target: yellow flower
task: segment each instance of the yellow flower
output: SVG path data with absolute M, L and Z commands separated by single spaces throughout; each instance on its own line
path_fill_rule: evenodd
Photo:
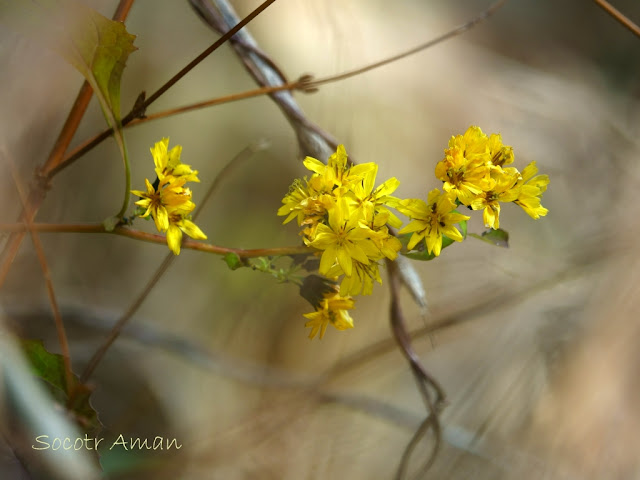
M 345 199 L 341 199 L 330 208 L 328 214 L 328 225 L 318 223 L 313 240 L 304 239 L 306 244 L 323 251 L 320 263 L 319 272 L 324 275 L 337 262 L 348 277 L 352 274 L 353 259 L 365 264 L 369 264 L 369 256 L 374 257 L 378 254 L 378 250 L 370 239 L 372 231 L 361 224 L 357 215 L 352 215 Z
M 132 190 L 131 193 L 142 198 L 135 203 L 145 211 L 138 216 L 144 217 L 151 215 L 159 232 L 166 232 L 167 245 L 174 254 L 179 255 L 183 232 L 195 239 L 207 239 L 206 235 L 192 222 L 190 214 L 195 209 L 195 204 L 191 201 L 192 193 L 185 185 L 187 181 L 197 181 L 197 171 L 192 171 L 191 167 L 180 162 L 181 146 L 177 146 L 167 152 L 169 139 L 164 138 L 151 149 L 158 179 L 156 188 L 149 180 L 145 178 L 146 191 Z
M 377 261 L 365 264 L 354 260 L 352 276 L 344 276 L 340 286 L 340 295 L 371 295 L 373 290 L 373 284 L 374 280 L 381 284 L 382 282 L 379 271 L 379 265 Z M 335 265 L 326 275 L 330 277 L 337 277 L 343 273 L 339 265 Z
M 290 187 L 288 194 L 282 200 L 283 204 L 277 212 L 279 216 L 287 216 L 283 223 L 285 224 L 296 218 L 298 225 L 313 225 L 325 216 L 327 208 L 330 204 L 329 196 L 325 194 L 319 194 L 306 180 L 296 179 Z
M 489 166 L 490 159 L 488 140 L 486 136 L 479 127 L 471 126 L 465 133 L 451 138 L 449 142 L 449 148 L 445 149 L 445 158 L 436 165 L 435 172 L 436 177 L 444 182 L 443 187 L 445 191 L 453 193 L 461 203 L 468 206 L 478 194 L 490 187 Z
M 497 178 L 492 178 L 492 187 L 487 191 L 482 192 L 472 201 L 471 206 L 473 210 L 479 210 L 484 209 L 483 214 L 483 220 L 486 228 L 499 229 L 500 202 L 506 203 L 516 200 L 520 191 L 520 187 L 516 185 L 521 176 L 515 168 L 510 168 L 504 169 L 497 167 L 500 171 L 493 175 Z
M 384 206 L 394 202 L 398 199 L 390 196 L 398 187 L 400 183 L 395 177 L 389 179 L 379 186 L 374 190 L 375 181 L 378 169 L 378 165 L 374 163 L 372 168 L 364 174 L 362 181 L 355 182 L 351 187 L 350 193 L 355 205 L 355 209 L 361 211 L 361 215 L 366 224 L 373 228 L 374 216 L 382 213 L 386 215 L 384 223 L 388 223 L 393 227 L 398 228 L 402 225 L 402 221 Z
M 549 179 L 548 175 L 535 175 L 539 171 L 534 160 L 522 171 L 522 179 L 517 183 L 520 187 L 520 191 L 515 203 L 522 207 L 526 213 L 534 219 L 538 219 L 542 216 L 547 216 L 548 210 L 541 205 L 541 196 L 546 190 L 549 183 Z
M 187 213 L 191 212 L 195 206 L 191 200 L 191 191 L 187 188 L 183 188 L 185 181 L 184 179 L 176 179 L 172 177 L 165 177 L 164 181 L 160 183 L 157 190 L 153 186 L 147 178 L 145 181 L 147 191 L 132 190 L 131 193 L 142 198 L 142 199 L 134 203 L 147 210 L 139 217 L 146 217 L 151 214 L 159 232 L 163 232 L 167 231 L 169 224 L 169 213 L 176 211 Z
M 455 241 L 461 242 L 464 238 L 453 224 L 471 218 L 453 211 L 456 207 L 454 194 L 448 193 L 441 193 L 437 188 L 429 192 L 427 203 L 419 199 L 401 200 L 397 208 L 400 212 L 410 217 L 412 221 L 398 233 L 413 233 L 408 245 L 410 251 L 424 238 L 428 252 L 438 256 L 442 247 L 442 236 L 445 235 Z
M 320 161 L 312 157 L 306 157 L 303 163 L 307 169 L 315 173 L 312 179 L 313 187 L 318 191 L 332 192 L 335 187 L 348 187 L 350 184 L 363 178 L 366 173 L 376 167 L 376 163 L 368 163 L 350 166 L 348 163 L 348 157 L 345 149 L 343 145 L 338 145 L 336 152 L 329 157 L 326 165 Z M 341 191 L 340 189 L 336 194 L 340 195 Z
M 207 237 L 196 224 L 192 222 L 190 218 L 180 215 L 171 215 L 169 219 L 169 225 L 166 236 L 169 249 L 176 255 L 179 255 L 182 241 L 182 236 L 183 232 L 192 238 L 202 240 L 207 239 Z
M 306 328 L 312 328 L 308 338 L 313 339 L 319 332 L 319 338 L 322 339 L 325 333 L 327 326 L 331 323 L 337 330 L 343 330 L 353 328 L 353 320 L 347 310 L 354 309 L 354 300 L 350 297 L 342 297 L 339 293 L 333 292 L 327 292 L 316 308 L 315 312 L 308 313 L 303 316 L 310 320 L 304 324 Z
M 199 171 L 193 171 L 189 165 L 181 163 L 180 158 L 182 150 L 182 146 L 178 145 L 168 151 L 169 138 L 163 138 L 161 141 L 156 143 L 150 150 L 154 160 L 156 174 L 161 182 L 165 176 L 172 176 L 178 178 L 184 178 L 185 181 L 199 182 L 197 175 Z
M 502 144 L 502 140 L 500 134 L 491 134 L 488 140 L 487 146 L 488 146 L 491 167 L 501 167 L 513 163 L 514 159 L 513 148 L 510 146 L 506 146 Z

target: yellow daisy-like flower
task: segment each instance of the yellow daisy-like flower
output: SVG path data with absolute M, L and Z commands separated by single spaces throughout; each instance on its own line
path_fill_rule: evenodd
M 352 276 L 344 276 L 340 286 L 340 294 L 344 296 L 349 295 L 353 296 L 361 294 L 364 295 L 371 295 L 373 291 L 373 282 L 375 281 L 382 285 L 382 282 L 379 271 L 379 264 L 377 261 L 364 264 L 354 260 Z M 335 265 L 326 275 L 330 277 L 337 277 L 343 273 L 339 265 Z
M 299 226 L 303 225 L 314 225 L 324 217 L 331 202 L 329 195 L 318 193 L 306 180 L 296 179 L 290 187 L 289 192 L 282 200 L 283 204 L 277 212 L 278 216 L 288 216 L 282 223 L 285 224 L 296 218 Z
M 549 183 L 549 179 L 548 175 L 536 175 L 538 171 L 535 160 L 522 171 L 522 179 L 517 183 L 520 188 L 519 195 L 514 202 L 523 208 L 526 213 L 534 219 L 538 219 L 542 216 L 547 216 L 548 210 L 541 205 L 541 199 L 542 195 L 546 190 Z
M 183 232 L 195 239 L 207 239 L 206 235 L 192 222 L 190 214 L 196 206 L 192 201 L 192 191 L 184 185 L 189 181 L 197 181 L 197 171 L 193 171 L 191 167 L 180 162 L 181 146 L 177 146 L 168 151 L 168 139 L 164 138 L 151 149 L 158 179 L 156 188 L 149 180 L 145 178 L 146 191 L 132 190 L 131 193 L 142 198 L 134 203 L 146 211 L 138 215 L 143 218 L 151 215 L 159 232 L 166 232 L 167 245 L 174 254 L 179 255 Z
M 188 188 L 184 189 L 185 179 L 177 179 L 170 177 L 165 177 L 165 182 L 161 182 L 156 190 L 147 178 L 145 181 L 147 191 L 132 190 L 131 193 L 143 199 L 134 203 L 147 210 L 139 217 L 147 217 L 150 213 L 154 221 L 157 229 L 161 232 L 167 231 L 169 224 L 169 213 L 176 211 L 180 211 L 185 213 L 189 213 L 196 207 L 191 200 L 191 192 Z
M 500 168 L 500 173 L 495 176 L 498 178 L 492 179 L 492 187 L 487 191 L 482 192 L 472 201 L 471 206 L 473 210 L 483 210 L 483 220 L 486 228 L 499 229 L 500 202 L 505 203 L 515 201 L 518 197 L 521 188 L 516 184 L 521 177 L 518 171 L 514 168 L 504 169 Z
M 365 173 L 362 180 L 353 184 L 350 191 L 350 195 L 355 205 L 354 209 L 360 213 L 366 224 L 373 226 L 375 215 L 382 213 L 386 215 L 384 223 L 387 223 L 393 227 L 398 228 L 402 225 L 402 221 L 385 206 L 398 200 L 394 197 L 389 196 L 398 188 L 400 182 L 394 177 L 389 179 L 379 186 L 374 189 L 375 181 L 379 165 L 373 164 L 373 168 Z
M 150 150 L 154 160 L 156 174 L 161 182 L 165 176 L 172 176 L 178 178 L 184 178 L 185 181 L 199 182 L 197 175 L 199 171 L 192 170 L 190 166 L 182 163 L 180 159 L 182 150 L 182 146 L 178 145 L 168 150 L 169 139 L 164 137 L 161 141 L 156 143 Z
M 183 232 L 192 238 L 199 240 L 207 239 L 207 237 L 195 223 L 188 217 L 181 215 L 171 215 L 169 221 L 169 225 L 166 236 L 169 249 L 176 255 L 179 255 L 182 241 Z
M 452 211 L 456 208 L 454 193 L 442 193 L 436 188 L 429 193 L 427 202 L 417 199 L 402 200 L 397 208 L 402 213 L 410 217 L 412 221 L 398 233 L 413 233 L 407 246 L 410 251 L 424 238 L 428 252 L 439 256 L 442 246 L 442 236 L 445 235 L 455 241 L 461 242 L 464 238 L 454 225 L 459 222 L 471 218 L 467 216 Z
M 489 149 L 490 163 L 491 167 L 501 167 L 513 163 L 514 159 L 513 148 L 502 144 L 502 140 L 500 134 L 491 134 L 488 139 L 487 143 L 488 151 Z
M 328 214 L 328 225 L 318 223 L 314 239 L 310 241 L 305 239 L 305 244 L 323 251 L 320 263 L 319 272 L 325 275 L 334 264 L 338 263 L 347 276 L 351 276 L 353 268 L 353 259 L 365 264 L 369 264 L 369 257 L 374 258 L 379 253 L 374 243 L 370 239 L 372 233 L 370 229 L 360 223 L 358 216 L 350 214 L 349 207 L 345 199 L 341 199 L 330 208 Z
M 316 190 L 331 192 L 336 187 L 347 187 L 352 183 L 361 179 L 368 171 L 372 170 L 376 167 L 376 163 L 368 163 L 350 166 L 348 163 L 348 157 L 345 149 L 343 145 L 338 145 L 336 152 L 329 157 L 326 165 L 320 161 L 312 157 L 306 157 L 303 163 L 307 169 L 315 173 L 313 181 L 315 182 L 313 186 Z
M 445 158 L 436 165 L 435 172 L 436 177 L 444 182 L 443 187 L 445 191 L 455 194 L 458 200 L 465 205 L 469 206 L 475 197 L 490 186 L 489 150 L 487 137 L 479 127 L 471 126 L 465 133 L 451 138 L 449 142 L 449 147 L 445 151 Z
M 319 338 L 322 339 L 329 324 L 333 325 L 337 330 L 345 330 L 353 327 L 353 320 L 348 311 L 354 308 L 354 300 L 350 297 L 344 297 L 335 292 L 327 292 L 317 307 L 315 312 L 308 313 L 303 316 L 310 320 L 304 324 L 306 328 L 312 328 L 308 338 L 312 339 L 319 334 Z

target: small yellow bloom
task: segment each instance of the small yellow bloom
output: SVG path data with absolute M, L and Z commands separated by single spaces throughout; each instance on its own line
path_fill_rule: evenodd
M 165 176 L 172 176 L 178 178 L 182 178 L 186 181 L 199 182 L 197 175 L 199 171 L 193 171 L 189 165 L 181 163 L 180 157 L 182 150 L 182 146 L 178 145 L 168 151 L 169 138 L 163 138 L 161 141 L 156 143 L 150 150 L 154 160 L 156 174 L 161 182 Z
M 368 265 L 370 256 L 374 257 L 378 254 L 378 250 L 370 239 L 372 233 L 369 228 L 361 224 L 357 215 L 351 215 L 347 201 L 343 199 L 330 208 L 328 215 L 328 225 L 318 223 L 313 240 L 304 239 L 306 244 L 323 251 L 319 271 L 324 276 L 334 264 L 338 263 L 347 276 L 352 275 L 353 259 Z
M 313 339 L 319 332 L 319 338 L 322 339 L 329 324 L 333 325 L 337 330 L 345 330 L 353 327 L 353 320 L 348 311 L 354 308 L 354 300 L 350 297 L 344 297 L 335 292 L 327 292 L 314 312 L 308 313 L 303 316 L 310 320 L 304 324 L 306 328 L 312 328 L 308 338 Z
M 183 232 L 195 239 L 207 239 L 206 235 L 192 222 L 190 214 L 196 206 L 192 201 L 192 191 L 184 185 L 189 181 L 197 181 L 197 171 L 192 171 L 191 167 L 180 162 L 181 146 L 177 146 L 167 152 L 169 139 L 164 138 L 151 149 L 158 179 L 156 188 L 148 179 L 145 179 L 146 191 L 132 190 L 131 193 L 142 198 L 134 203 L 146 210 L 139 216 L 144 218 L 151 215 L 159 232 L 166 232 L 167 244 L 171 251 L 179 255 Z
M 446 192 L 453 193 L 462 204 L 469 206 L 476 196 L 489 187 L 490 183 L 490 170 L 489 165 L 490 159 L 488 141 L 487 137 L 478 127 L 472 126 L 465 133 L 451 138 L 449 142 L 449 147 L 445 151 L 445 158 L 436 165 L 435 172 L 436 177 L 444 182 L 443 187 Z
M 442 246 L 442 236 L 445 235 L 455 241 L 461 242 L 464 238 L 454 225 L 459 222 L 471 218 L 467 216 L 452 211 L 456 208 L 454 193 L 442 193 L 436 188 L 429 193 L 427 202 L 417 199 L 402 200 L 397 208 L 402 213 L 410 217 L 412 221 L 398 233 L 402 234 L 414 232 L 408 244 L 408 250 L 412 249 L 424 238 L 428 252 L 439 256 Z
M 535 160 L 522 171 L 522 179 L 517 183 L 520 187 L 520 191 L 515 203 L 522 207 L 526 213 L 534 219 L 538 219 L 542 216 L 547 216 L 548 210 L 541 205 L 541 199 L 542 195 L 546 190 L 549 183 L 549 179 L 548 175 L 536 175 L 538 171 Z
M 514 168 L 503 169 L 498 166 L 499 171 L 492 180 L 492 187 L 488 190 L 481 193 L 472 201 L 471 206 L 473 210 L 479 210 L 483 209 L 483 219 L 486 228 L 499 229 L 500 202 L 505 203 L 512 202 L 518 198 L 520 188 L 517 184 L 518 180 L 521 178 L 519 172 Z

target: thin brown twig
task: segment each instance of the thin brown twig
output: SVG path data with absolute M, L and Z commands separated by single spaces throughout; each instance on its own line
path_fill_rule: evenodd
M 387 261 L 389 276 L 389 287 L 391 295 L 390 317 L 392 330 L 397 343 L 411 367 L 419 390 L 427 408 L 428 414 L 424 421 L 408 445 L 401 461 L 396 478 L 404 478 L 407 463 L 415 445 L 426 434 L 429 429 L 433 430 L 435 441 L 434 447 L 424 468 L 429 469 L 441 444 L 441 432 L 439 416 L 445 404 L 445 392 L 436 379 L 427 372 L 418 355 L 413 348 L 400 305 L 399 288 L 401 282 L 395 262 Z M 430 387 L 435 393 L 435 401 L 431 396 Z
M 44 199 L 46 186 L 46 173 L 58 165 L 61 161 L 80 124 L 93 93 L 92 89 L 85 80 L 80 90 L 49 156 L 42 167 L 37 171 L 36 176 L 39 180 L 31 189 L 24 204 L 19 219 L 24 222 L 33 222 L 38 210 Z M 3 285 L 26 232 L 22 231 L 11 235 L 8 240 L 0 258 L 0 287 Z M 117 21 L 125 21 L 133 4 L 134 0 L 121 0 L 112 18 Z
M 25 229 L 29 231 L 42 271 L 53 315 L 64 365 L 65 375 L 65 389 L 68 394 L 73 384 L 71 364 L 71 359 L 69 345 L 64 325 L 57 301 L 51 276 L 43 246 L 37 233 L 30 219 L 26 217 Z M 26 208 L 27 200 L 27 195 L 19 176 L 17 168 L 12 157 L 3 151 L 2 156 L 10 171 L 23 208 Z
M 615 19 L 624 26 L 636 35 L 636 36 L 640 37 L 640 27 L 636 24 L 605 0 L 594 0 L 595 2 Z
M 80 378 L 82 383 L 85 383 L 92 374 L 110 347 L 120 335 L 126 324 L 135 314 L 167 270 L 175 258 L 173 253 L 169 252 L 149 280 L 143 289 L 120 319 L 116 323 L 112 328 L 108 336 L 91 358 L 84 370 Z M 193 220 L 196 220 L 202 210 L 202 208 L 215 192 L 221 184 L 222 179 L 227 176 L 233 166 L 253 155 L 260 146 L 249 146 L 243 150 L 228 162 L 218 174 L 207 190 L 198 210 L 193 214 Z M 183 246 L 187 239 L 183 236 Z
M 124 127 L 135 119 L 144 115 L 145 110 L 170 88 L 174 85 L 196 66 L 200 63 L 208 56 L 216 50 L 243 28 L 276 0 L 266 0 L 236 25 L 222 36 L 164 84 L 155 92 L 145 100 L 139 104 L 134 105 L 134 107 L 122 120 L 122 126 Z M 55 175 L 73 163 L 79 158 L 102 142 L 112 134 L 113 129 L 106 129 L 91 140 L 84 143 L 82 147 L 75 150 L 69 155 L 53 170 L 47 173 L 47 178 L 51 179 Z
M 507 2 L 507 0 L 499 0 L 490 6 L 473 19 L 438 37 L 418 46 L 404 52 L 363 67 L 340 74 L 316 80 L 309 81 L 309 87 L 317 87 L 324 84 L 346 79 L 395 62 L 429 48 L 458 35 L 463 33 L 489 18 L 491 16 Z
M 104 225 L 100 223 L 90 224 L 59 224 L 33 223 L 32 227 L 34 231 L 45 233 L 98 233 L 113 234 L 151 243 L 166 245 L 166 237 L 162 235 L 140 231 L 129 227 L 119 226 L 110 232 L 105 229 Z M 235 254 L 242 259 L 266 256 L 279 256 L 309 254 L 314 254 L 314 250 L 302 245 L 298 246 L 251 249 L 243 249 L 226 247 L 185 239 L 182 248 L 220 255 Z M 28 228 L 22 223 L 0 224 L 0 232 L 25 232 Z
M 280 86 L 272 87 L 264 87 L 208 100 L 147 115 L 141 118 L 136 118 L 122 127 L 127 128 L 151 121 L 212 106 L 228 103 L 244 99 L 251 98 L 280 91 L 297 89 L 301 87 L 301 82 L 300 80 Z M 73 157 L 93 144 L 100 141 L 105 132 L 112 132 L 112 130 L 106 130 L 79 145 L 68 154 L 68 158 Z M 49 175 L 54 176 L 58 171 L 58 169 L 52 169 Z

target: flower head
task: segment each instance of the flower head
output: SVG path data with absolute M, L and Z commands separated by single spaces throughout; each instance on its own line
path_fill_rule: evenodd
M 336 292 L 327 292 L 314 312 L 308 313 L 303 315 L 309 320 L 305 323 L 305 327 L 312 328 L 308 338 L 313 339 L 318 333 L 320 339 L 322 339 L 329 324 L 333 325 L 337 330 L 343 330 L 353 328 L 353 320 L 348 311 L 354 308 L 354 300 L 350 297 L 344 297 Z
M 522 207 L 525 212 L 534 219 L 538 219 L 542 216 L 547 216 L 548 210 L 541 205 L 541 199 L 542 195 L 546 190 L 549 183 L 549 179 L 548 175 L 536 175 L 538 171 L 535 160 L 523 170 L 521 179 L 518 183 L 520 190 L 515 203 Z
M 471 217 L 454 212 L 456 207 L 454 193 L 441 193 L 437 188 L 430 192 L 426 203 L 419 199 L 410 199 L 401 201 L 397 209 L 411 218 L 411 222 L 398 233 L 413 233 L 407 247 L 411 251 L 423 238 L 429 254 L 430 252 L 439 257 L 442 247 L 442 236 L 445 235 L 451 239 L 459 242 L 463 240 L 462 235 L 453 224 L 466 220 Z
M 184 185 L 189 181 L 197 181 L 197 171 L 192 171 L 190 166 L 180 163 L 181 146 L 174 147 L 171 151 L 167 151 L 168 139 L 164 138 L 161 142 L 156 143 L 151 152 L 154 159 L 155 169 L 158 178 L 156 187 L 147 179 L 145 179 L 146 191 L 134 190 L 130 192 L 142 199 L 134 203 L 145 211 L 138 215 L 144 218 L 151 215 L 159 232 L 166 232 L 167 243 L 172 252 L 177 255 L 180 253 L 180 248 L 183 232 L 195 239 L 207 239 L 206 235 L 192 222 L 190 214 L 196 206 L 192 201 L 192 191 Z

